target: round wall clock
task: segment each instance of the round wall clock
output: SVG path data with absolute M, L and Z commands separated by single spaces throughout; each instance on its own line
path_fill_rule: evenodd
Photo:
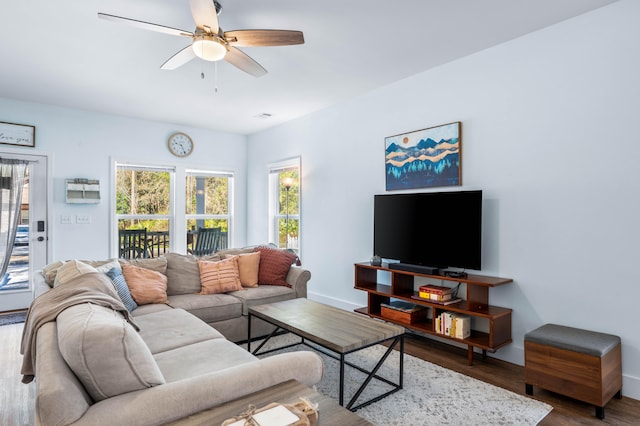
M 171 153 L 176 156 L 181 157 L 185 157 L 191 154 L 194 148 L 194 144 L 191 138 L 187 134 L 180 132 L 178 132 L 171 135 L 168 140 L 168 147 Z

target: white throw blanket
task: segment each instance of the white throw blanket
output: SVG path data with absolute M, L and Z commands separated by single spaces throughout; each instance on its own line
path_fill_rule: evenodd
M 90 303 L 110 308 L 122 313 L 125 318 L 136 330 L 140 330 L 130 316 L 129 313 L 120 299 L 111 281 L 104 273 L 92 272 L 77 277 L 65 284 L 55 287 L 36 298 L 31 305 L 27 314 L 23 331 L 20 351 L 23 356 L 23 362 L 21 372 L 23 376 L 22 383 L 29 383 L 35 378 L 36 346 L 36 340 L 38 329 L 48 322 L 55 321 L 58 315 L 65 309 L 71 306 L 84 303 Z

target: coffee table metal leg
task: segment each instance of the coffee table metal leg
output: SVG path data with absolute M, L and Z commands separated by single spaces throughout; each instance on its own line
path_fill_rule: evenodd
M 340 364 L 339 391 L 339 405 L 344 406 L 343 401 L 344 403 L 344 382 L 345 360 L 345 356 L 344 354 L 340 354 Z
M 404 362 L 404 334 L 400 336 L 400 343 L 399 364 L 399 389 L 403 389 L 403 384 Z
M 251 324 L 252 316 L 250 312 L 248 314 L 248 333 L 247 346 L 247 350 L 250 354 L 251 352 Z
M 401 389 L 402 389 L 403 377 L 403 368 L 404 336 L 402 335 L 396 337 L 385 353 L 380 359 L 372 371 L 368 375 L 366 379 L 355 393 L 350 401 L 346 406 L 346 408 L 354 411 L 379 400 Z M 393 384 L 394 388 L 393 389 L 355 407 L 353 405 L 370 382 L 374 377 L 377 378 L 377 372 L 399 342 L 400 344 L 399 380 L 397 384 Z M 390 381 L 385 380 L 386 382 L 391 383 Z

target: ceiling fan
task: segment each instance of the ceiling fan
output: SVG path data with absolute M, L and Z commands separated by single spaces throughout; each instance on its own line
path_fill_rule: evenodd
M 99 18 L 127 24 L 135 27 L 178 36 L 188 37 L 192 39 L 192 43 L 169 58 L 160 68 L 166 70 L 173 70 L 183 65 L 196 57 L 209 61 L 217 61 L 223 59 L 243 71 L 256 77 L 261 77 L 267 73 L 266 69 L 249 56 L 236 47 L 239 46 L 281 46 L 303 44 L 304 40 L 303 33 L 299 31 L 266 29 L 224 31 L 219 27 L 218 16 L 222 8 L 218 0 L 189 0 L 191 12 L 197 28 L 192 32 L 124 17 L 117 16 L 104 13 L 98 13 Z

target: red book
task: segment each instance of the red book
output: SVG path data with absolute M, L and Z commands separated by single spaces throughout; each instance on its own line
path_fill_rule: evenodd
M 447 294 L 452 293 L 453 289 L 453 288 L 443 286 L 429 285 L 419 286 L 419 291 L 422 292 L 437 294 Z

